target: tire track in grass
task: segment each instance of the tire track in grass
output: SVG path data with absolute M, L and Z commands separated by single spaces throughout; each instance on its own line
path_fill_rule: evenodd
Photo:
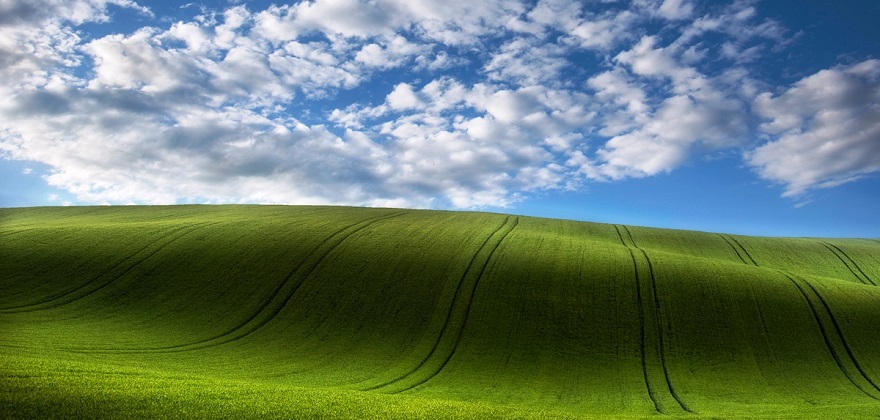
M 748 287 L 750 288 L 751 301 L 758 314 L 761 328 L 761 335 L 767 350 L 770 354 L 772 360 L 778 367 L 778 359 L 771 343 L 769 330 L 767 320 L 765 315 L 758 300 L 756 291 L 753 284 Z M 746 259 L 741 258 L 745 264 L 752 265 L 756 267 L 760 266 L 743 245 L 731 235 L 727 234 L 724 235 L 718 234 L 729 239 L 728 243 L 733 246 L 738 255 L 745 255 Z
M 854 260 L 850 257 L 841 249 L 837 246 L 824 241 L 820 241 L 818 242 L 834 254 L 846 267 L 853 275 L 858 280 L 862 283 L 868 285 L 877 285 L 871 278 L 867 276 L 861 268 L 856 264 Z
M 624 225 L 623 227 L 627 234 L 633 246 L 641 252 L 648 264 L 650 278 L 651 280 L 651 290 L 654 303 L 657 332 L 660 359 L 665 379 L 669 392 L 683 410 L 689 413 L 694 413 L 684 402 L 677 393 L 669 377 L 665 354 L 665 347 L 663 335 L 662 320 L 662 315 L 653 264 L 646 251 L 637 245 L 628 227 Z
M 749 264 L 740 252 L 736 245 L 727 237 L 724 235 L 719 233 L 718 236 L 720 237 L 730 246 L 742 263 L 747 264 Z
M 4 238 L 8 236 L 12 236 L 24 233 L 30 231 L 37 230 L 37 228 L 27 228 L 23 229 L 12 229 L 8 231 L 0 233 L 0 239 Z
M 287 305 L 299 288 L 333 250 L 350 237 L 379 221 L 395 217 L 405 213 L 403 210 L 389 214 L 370 218 L 346 226 L 329 235 L 289 272 L 285 277 L 275 288 L 268 298 L 264 300 L 250 317 L 231 328 L 219 334 L 198 341 L 170 346 L 134 349 L 121 349 L 112 351 L 145 352 L 176 352 L 196 350 L 221 345 L 241 339 L 255 332 L 267 324 L 279 314 L 283 308 Z
M 757 267 L 760 266 L 744 246 L 734 237 L 728 234 L 720 235 L 724 238 L 729 239 L 728 243 L 734 246 L 734 250 L 740 258 L 744 263 L 753 265 Z M 745 255 L 745 259 L 741 256 Z M 738 247 L 739 251 L 736 251 Z
M 875 390 L 880 392 L 880 387 L 867 373 L 859 362 L 850 346 L 834 313 L 824 297 L 818 291 L 813 284 L 805 279 L 802 279 L 805 284 L 807 284 L 813 293 L 818 298 L 831 320 L 835 330 L 841 341 L 848 356 L 852 361 L 859 373 L 871 386 Z
M 520 218 L 508 216 L 501 225 L 488 236 L 474 254 L 459 281 L 440 333 L 429 352 L 416 366 L 405 373 L 385 382 L 362 389 L 366 391 L 377 390 L 403 384 L 400 388 L 394 387 L 389 393 L 399 393 L 415 388 L 429 381 L 442 371 L 454 355 L 460 343 L 467 320 L 469 316 L 477 287 L 491 259 L 503 241 L 518 224 Z M 439 360 L 439 365 L 433 366 L 434 362 Z
M 653 264 L 646 251 L 638 246 L 627 226 L 621 225 L 629 241 L 624 241 L 624 245 L 629 248 L 633 256 L 638 252 L 644 259 L 648 267 L 649 282 L 645 282 L 645 287 L 638 287 L 640 295 L 643 290 L 648 294 L 648 299 L 640 299 L 640 306 L 644 307 L 646 338 L 645 348 L 653 350 L 650 354 L 646 351 L 646 362 L 645 367 L 650 369 L 658 361 L 662 372 L 661 379 L 655 382 L 664 384 L 669 396 L 674 400 L 675 404 L 667 404 L 673 407 L 677 405 L 680 409 L 688 413 L 694 413 L 678 394 L 669 376 L 666 360 L 662 323 L 662 314 L 657 286 L 656 278 L 654 273 Z M 666 405 L 659 397 L 654 405 L 659 405 L 658 411 L 665 414 Z M 653 363 L 647 363 L 648 357 L 660 359 Z M 644 275 L 639 278 L 637 272 L 637 283 L 642 283 Z M 653 305 L 644 303 L 648 300 L 652 301 Z M 648 376 L 659 376 L 661 375 L 648 374 Z
M 613 225 L 616 231 L 622 245 L 626 248 L 630 255 L 634 269 L 636 282 L 637 303 L 639 320 L 640 334 L 640 347 L 641 365 L 643 373 L 643 377 L 648 394 L 657 412 L 661 412 L 660 404 L 655 392 L 652 387 L 648 372 L 646 350 L 646 342 L 645 319 L 644 309 L 641 294 L 641 287 L 639 279 L 639 273 L 637 261 L 634 253 L 624 240 L 618 225 Z
M 777 360 L 776 353 L 773 349 L 770 340 L 770 336 L 765 316 L 753 292 L 752 294 L 753 302 L 759 314 L 763 336 L 765 339 L 765 343 L 774 360 Z M 727 235 L 740 249 L 747 257 L 748 261 L 747 264 L 750 263 L 756 267 L 760 267 L 760 264 L 755 260 L 744 246 L 735 238 L 729 235 Z M 822 330 L 823 338 L 830 351 L 833 352 L 830 342 L 826 339 L 824 330 Z M 793 280 L 788 275 L 784 273 L 793 283 Z M 813 311 L 814 317 L 818 315 Z M 817 323 L 820 321 L 816 317 Z M 810 303 L 806 296 L 805 299 Z M 822 327 L 820 323 L 820 330 Z
M 222 222 L 216 222 L 210 223 L 207 222 L 171 229 L 165 234 L 149 243 L 133 253 L 128 257 L 83 284 L 43 301 L 35 303 L 0 309 L 0 313 L 12 313 L 31 312 L 53 308 L 72 303 L 87 297 L 107 287 L 132 271 L 143 263 L 163 250 L 169 245 L 199 228 L 215 225 Z M 122 272 L 109 278 L 105 282 L 98 281 L 117 270 L 125 265 L 129 265 Z M 160 245 L 151 251 L 145 252 L 156 245 Z M 136 259 L 136 255 L 147 253 L 141 257 Z
M 793 276 L 782 272 L 798 290 L 806 302 L 819 328 L 824 341 L 835 362 L 839 369 L 855 387 L 867 396 L 875 400 L 880 400 L 880 388 L 867 374 L 857 360 L 843 334 L 840 326 L 827 303 L 814 287 L 807 280 Z

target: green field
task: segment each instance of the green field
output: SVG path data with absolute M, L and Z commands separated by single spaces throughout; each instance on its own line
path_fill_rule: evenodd
M 869 239 L 766 238 L 478 213 L 332 207 L 242 206 L 0 208 L 0 418 L 470 418 L 879 418 L 880 408 L 880 241 Z

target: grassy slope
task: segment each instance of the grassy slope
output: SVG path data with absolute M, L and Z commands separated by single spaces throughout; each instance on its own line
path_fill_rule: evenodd
M 0 417 L 156 416 L 169 413 L 206 417 L 461 417 L 677 416 L 826 418 L 841 415 L 876 416 L 880 411 L 880 272 L 880 243 L 872 240 L 772 239 L 474 213 L 319 207 L 183 206 L 163 207 L 0 209 Z

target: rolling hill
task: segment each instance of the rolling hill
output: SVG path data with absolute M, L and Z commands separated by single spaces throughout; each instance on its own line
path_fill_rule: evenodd
M 136 206 L 0 209 L 0 418 L 166 417 L 269 418 L 877 418 L 880 407 L 880 241 L 868 239 L 766 238 L 480 213 L 309 206 Z

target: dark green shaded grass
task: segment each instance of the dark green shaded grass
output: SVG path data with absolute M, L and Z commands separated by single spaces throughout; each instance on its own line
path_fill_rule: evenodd
M 1 209 L 0 223 L 0 417 L 42 417 L 525 418 L 605 417 L 624 418 L 796 418 L 875 417 L 880 414 L 879 390 L 869 388 L 880 381 L 880 307 L 880 245 L 877 241 L 761 238 L 564 221 L 480 213 L 327 207 L 239 206 Z

